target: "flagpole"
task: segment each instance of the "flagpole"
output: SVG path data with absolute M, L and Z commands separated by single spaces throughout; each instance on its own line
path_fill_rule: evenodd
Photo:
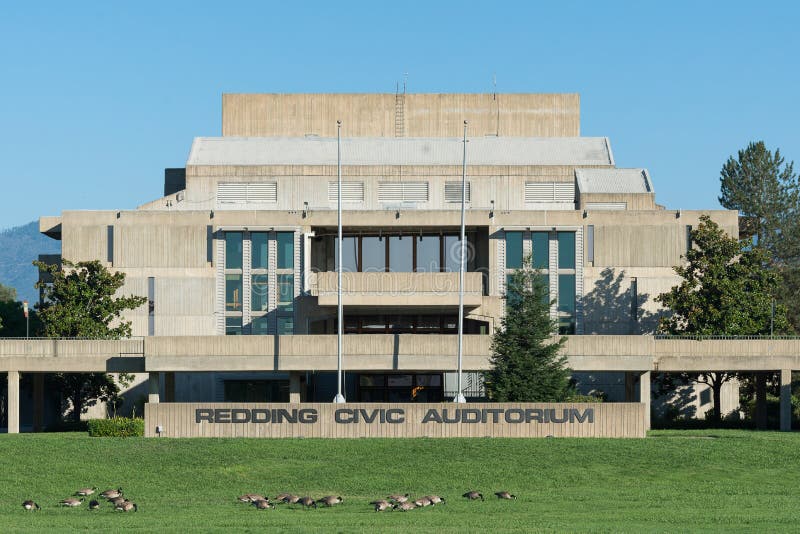
M 464 123 L 463 146 L 462 179 L 461 208 L 460 245 L 459 290 L 458 339 L 458 349 L 457 354 L 458 362 L 457 385 L 457 393 L 453 401 L 455 403 L 465 403 L 466 400 L 463 394 L 462 382 L 463 354 L 463 338 L 464 306 L 463 302 L 464 292 L 465 267 L 466 259 L 465 218 L 466 190 L 466 158 L 467 136 L 467 127 L 468 123 L 465 119 Z
M 342 243 L 343 239 L 342 220 L 342 192 L 341 169 L 341 120 L 337 120 L 337 208 L 338 230 L 337 256 L 338 260 L 337 271 L 337 314 L 338 318 L 337 327 L 337 393 L 333 401 L 335 403 L 342 403 L 346 402 L 345 398 L 343 394 L 342 373 L 342 347 L 343 325 L 342 279 Z

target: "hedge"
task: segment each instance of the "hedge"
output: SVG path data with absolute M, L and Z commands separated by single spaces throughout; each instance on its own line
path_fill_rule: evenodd
M 144 435 L 144 420 L 140 418 L 115 417 L 106 419 L 92 419 L 88 421 L 88 430 L 89 436 L 96 437 L 140 437 Z

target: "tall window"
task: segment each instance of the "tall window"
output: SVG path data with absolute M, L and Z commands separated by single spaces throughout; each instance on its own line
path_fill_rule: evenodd
M 376 235 L 344 235 L 342 244 L 343 272 L 458 272 L 460 264 L 460 240 L 458 234 L 418 234 L 414 235 L 404 234 L 380 234 Z M 334 237 L 329 242 L 333 249 L 329 254 L 334 257 L 334 270 L 338 269 L 338 238 Z M 467 240 L 468 244 L 474 240 L 468 233 Z
M 244 300 L 243 289 L 243 232 L 225 232 L 225 335 L 241 335 L 243 330 L 243 305 Z

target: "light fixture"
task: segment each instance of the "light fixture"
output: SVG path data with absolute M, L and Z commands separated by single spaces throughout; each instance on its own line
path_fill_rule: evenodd
M 398 209 L 395 214 L 395 218 L 398 219 L 400 218 L 400 212 Z
M 214 212 L 212 209 L 210 212 L 209 218 L 212 219 L 214 218 Z
M 681 216 L 681 211 L 679 208 L 676 212 L 676 218 L 680 218 Z
M 489 218 L 493 218 L 494 216 L 494 212 L 495 202 L 494 200 L 490 200 L 490 205 L 491 205 L 489 214 Z
M 302 216 L 302 218 L 306 218 L 308 215 L 308 213 L 309 205 L 307 201 L 304 201 L 304 206 Z
M 588 217 L 588 212 L 584 208 L 582 216 L 584 219 Z

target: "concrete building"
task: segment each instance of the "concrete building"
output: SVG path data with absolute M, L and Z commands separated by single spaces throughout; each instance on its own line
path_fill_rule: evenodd
M 740 342 L 721 355 L 718 344 L 653 338 L 660 310 L 652 298 L 676 284 L 673 268 L 690 245 L 689 232 L 702 215 L 709 215 L 733 236 L 739 231 L 735 210 L 671 211 L 656 204 L 654 181 L 645 168 L 617 168 L 608 137 L 580 137 L 579 96 L 574 94 L 365 94 L 238 94 L 222 96 L 222 137 L 194 138 L 185 168 L 165 171 L 164 196 L 134 210 L 72 211 L 40 218 L 41 232 L 62 242 L 62 257 L 72 261 L 97 260 L 127 276 L 124 292 L 148 297 L 149 304 L 128 314 L 136 340 L 109 342 L 0 342 L 0 363 L 10 372 L 42 372 L 64 364 L 71 369 L 147 372 L 150 401 L 331 401 L 336 391 L 337 119 L 342 121 L 344 349 L 347 401 L 437 402 L 454 397 L 463 121 L 468 120 L 466 217 L 468 261 L 465 283 L 464 361 L 466 397 L 481 398 L 480 371 L 488 368 L 489 340 L 503 313 L 506 278 L 528 255 L 547 278 L 560 333 L 570 336 L 566 349 L 582 390 L 601 390 L 613 400 L 638 398 L 649 404 L 651 371 L 745 369 L 757 371 L 794 369 L 795 345 L 769 349 L 789 359 L 764 363 L 746 357 L 765 349 L 758 342 Z M 723 413 L 739 405 L 735 386 L 724 394 Z M 694 410 L 700 415 L 711 406 L 696 395 Z M 706 353 L 702 360 L 685 357 Z

